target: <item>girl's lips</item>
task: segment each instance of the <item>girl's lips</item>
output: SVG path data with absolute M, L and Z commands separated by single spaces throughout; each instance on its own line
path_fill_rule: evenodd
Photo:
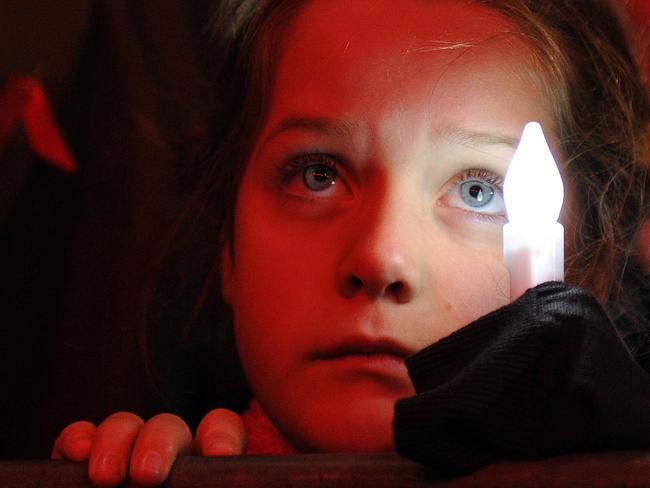
M 376 356 L 391 356 L 398 358 L 402 361 L 411 353 L 406 347 L 391 339 L 387 338 L 380 338 L 354 337 L 334 343 L 316 351 L 311 355 L 311 359 L 318 359 L 322 360 L 335 359 L 351 356 L 371 357 Z
M 410 354 L 410 350 L 391 339 L 382 338 L 373 340 L 363 337 L 358 337 L 339 342 L 318 351 L 312 355 L 310 359 L 329 365 L 337 371 L 351 373 L 358 375 L 384 378 L 390 378 L 392 383 L 396 378 L 400 384 L 408 377 L 404 358 Z
M 398 367 L 403 368 L 404 364 L 404 358 L 388 353 L 375 353 L 367 354 L 359 353 L 357 354 L 348 354 L 329 359 L 331 361 L 354 363 L 361 366 L 378 367 Z
M 387 385 L 391 388 L 403 389 L 406 385 L 410 385 L 407 369 L 403 357 L 388 353 L 350 353 L 330 358 L 322 359 L 316 362 L 325 367 L 329 374 L 347 381 L 351 378 L 361 379 L 362 378 L 370 379 L 374 382 L 378 381 L 382 384 Z

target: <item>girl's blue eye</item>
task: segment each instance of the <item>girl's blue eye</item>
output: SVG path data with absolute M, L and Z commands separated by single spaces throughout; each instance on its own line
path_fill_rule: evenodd
M 336 184 L 337 175 L 334 169 L 325 165 L 319 164 L 314 164 L 305 167 L 303 171 L 303 179 L 306 187 L 312 191 L 319 192 L 324 191 Z
M 471 207 L 478 208 L 487 206 L 491 202 L 494 197 L 495 192 L 492 186 L 489 185 L 482 181 L 476 180 L 468 180 L 461 183 L 459 188 L 462 200 Z
M 445 206 L 462 210 L 477 218 L 483 219 L 490 222 L 501 222 L 505 217 L 505 206 L 502 191 L 503 178 L 492 171 L 479 168 L 463 170 L 449 182 L 448 190 L 439 201 Z

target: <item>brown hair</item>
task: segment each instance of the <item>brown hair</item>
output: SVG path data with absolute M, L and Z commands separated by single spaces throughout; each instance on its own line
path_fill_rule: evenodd
M 641 223 L 648 215 L 646 196 L 648 192 L 650 102 L 623 28 L 614 9 L 604 0 L 466 0 L 494 8 L 513 21 L 535 52 L 555 107 L 555 116 L 571 189 L 576 189 L 579 209 L 575 252 L 567 257 L 567 281 L 586 288 L 600 298 L 630 345 L 642 330 L 641 322 L 635 314 L 639 306 L 636 294 L 638 286 L 630 273 L 628 263 Z M 215 85 L 220 103 L 214 136 L 215 146 L 211 156 L 196 175 L 197 189 L 187 217 L 189 222 L 199 225 L 209 224 L 209 235 L 220 236 L 217 245 L 212 246 L 210 271 L 203 276 L 203 285 L 191 315 L 193 319 L 204 315 L 203 326 L 214 329 L 214 317 L 221 317 L 225 331 L 229 330 L 228 309 L 219 300 L 219 265 L 224 245 L 232 242 L 235 204 L 240 181 L 251 151 L 263 125 L 273 84 L 273 73 L 285 28 L 305 0 L 221 0 L 210 25 L 215 39 Z M 233 347 L 232 333 L 224 333 L 214 351 Z M 231 350 L 222 357 L 237 356 Z M 210 307 L 217 312 L 204 314 Z
M 643 332 L 639 315 L 638 282 L 631 274 L 629 264 L 641 226 L 648 215 L 648 172 L 650 168 L 650 103 L 647 89 L 629 41 L 630 35 L 623 28 L 627 24 L 613 4 L 603 0 L 477 0 L 496 9 L 514 21 L 537 53 L 554 92 L 550 97 L 555 103 L 555 116 L 570 186 L 574 190 L 578 209 L 575 249 L 567 258 L 567 281 L 589 290 L 603 301 L 606 309 L 625 338 Z

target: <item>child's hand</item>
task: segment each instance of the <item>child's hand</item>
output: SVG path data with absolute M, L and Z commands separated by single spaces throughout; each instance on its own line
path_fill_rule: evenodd
M 56 459 L 66 459 L 79 462 L 88 461 L 89 478 L 95 484 L 102 486 L 116 486 L 124 482 L 127 474 L 136 482 L 144 486 L 154 486 L 165 482 L 173 463 L 178 455 L 191 454 L 193 450 L 196 454 L 206 456 L 237 455 L 245 452 L 246 438 L 243 422 L 237 414 L 228 410 L 218 409 L 208 412 L 199 425 L 193 447 L 191 432 L 186 423 L 176 415 L 160 414 L 145 422 L 139 416 L 126 412 L 118 412 L 108 417 L 98 426 L 86 421 L 75 422 L 67 426 L 56 439 L 51 458 Z

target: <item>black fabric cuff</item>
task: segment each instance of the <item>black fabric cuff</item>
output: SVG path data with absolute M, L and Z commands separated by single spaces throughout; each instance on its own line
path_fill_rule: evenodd
M 396 405 L 394 424 L 395 443 L 400 454 L 429 466 L 441 474 L 452 475 L 467 473 L 495 459 L 540 457 L 576 451 L 650 447 L 650 377 L 633 359 L 597 300 L 583 290 L 560 283 L 546 283 L 528 291 L 516 301 L 483 317 L 407 359 L 407 364 L 417 395 L 399 401 Z

